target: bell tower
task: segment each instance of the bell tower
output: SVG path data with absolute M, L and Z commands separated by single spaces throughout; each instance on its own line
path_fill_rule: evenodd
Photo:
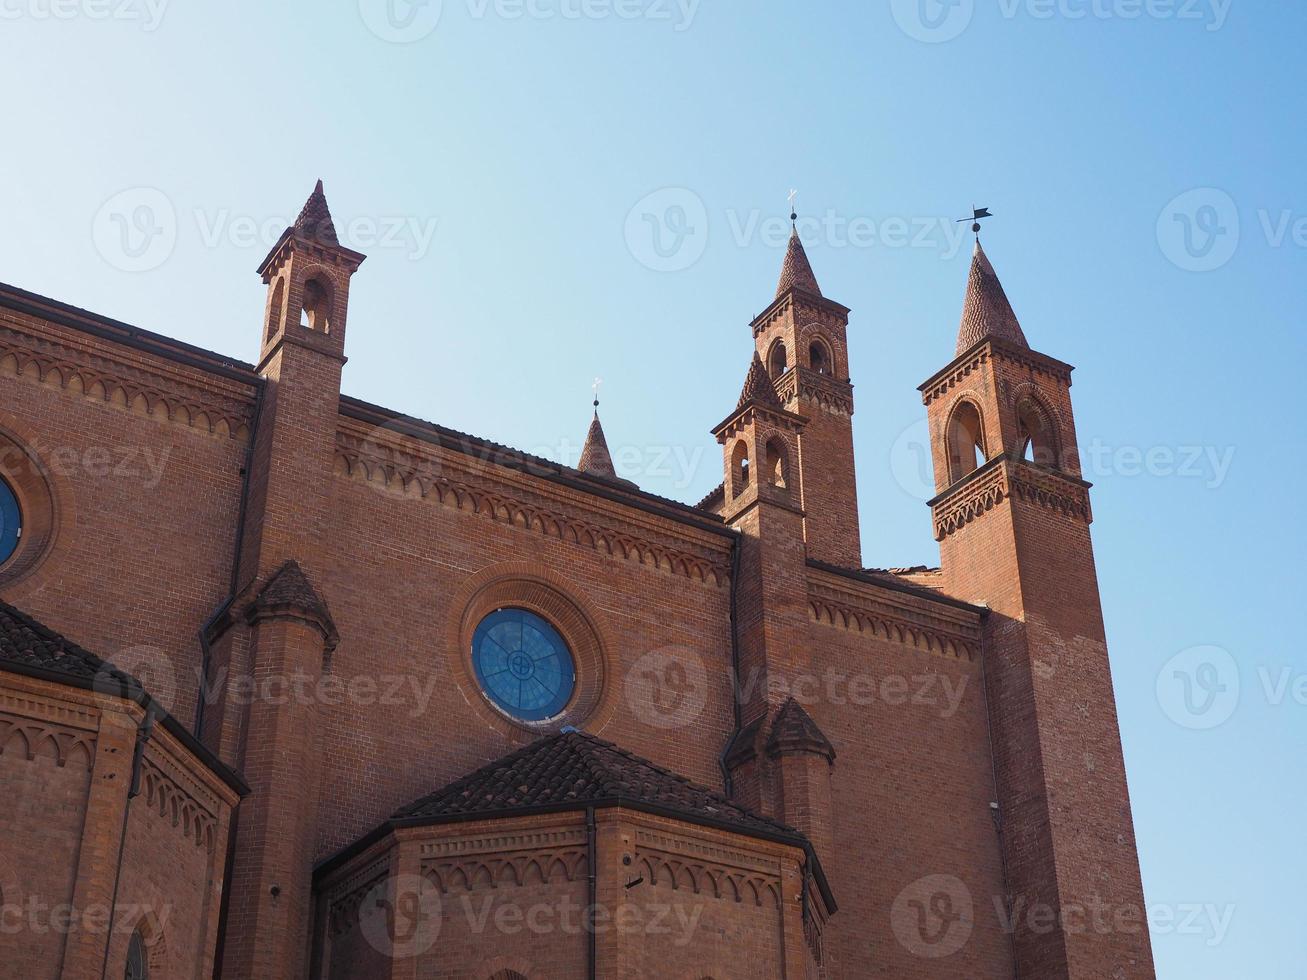
M 1152 977 L 1153 968 L 1090 533 L 1090 485 L 1081 478 L 1070 392 L 1072 367 L 1031 348 L 989 260 L 976 241 L 954 360 L 920 387 L 928 413 L 937 494 L 930 502 L 947 592 L 990 608 L 983 651 L 998 798 L 996 823 L 1007 862 L 1007 912 L 1014 924 L 1019 977 Z
M 751 325 L 756 350 L 782 404 L 789 411 L 809 419 L 798 439 L 797 473 L 800 504 L 804 512 L 804 535 L 808 557 L 843 567 L 858 569 L 862 567 L 852 435 L 853 387 L 849 379 L 847 331 L 849 309 L 823 296 L 795 227 L 789 240 L 775 297 Z

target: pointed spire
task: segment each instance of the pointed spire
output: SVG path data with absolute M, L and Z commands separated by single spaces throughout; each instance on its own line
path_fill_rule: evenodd
M 790 696 L 782 706 L 775 717 L 766 746 L 768 753 L 773 755 L 791 752 L 809 752 L 825 756 L 827 760 L 833 762 L 836 754 L 835 749 L 816 723 L 806 711 L 794 698 Z
M 616 479 L 616 473 L 597 412 L 596 407 L 579 461 L 578 469 L 583 472 L 611 479 Z
M 328 207 L 323 188 L 323 183 L 320 178 L 294 223 L 294 229 L 301 236 L 311 240 L 334 245 L 339 244 L 335 227 Z
M 737 407 L 740 408 L 750 402 L 757 402 L 778 409 L 783 407 L 773 384 L 764 367 L 758 352 L 755 350 Z
M 820 297 L 822 294 L 797 231 L 797 227 L 794 227 L 787 246 L 776 294 L 776 299 L 792 288 L 798 288 Z
M 967 290 L 959 332 L 956 353 L 960 354 L 984 338 L 995 337 L 1026 347 L 1028 343 L 994 270 L 983 249 L 977 239 L 969 274 Z

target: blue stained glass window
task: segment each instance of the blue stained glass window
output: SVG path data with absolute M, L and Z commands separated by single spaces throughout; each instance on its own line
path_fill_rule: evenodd
M 7 560 L 17 549 L 21 528 L 21 514 L 16 496 L 10 486 L 0 478 L 0 562 Z
M 543 618 L 523 609 L 505 608 L 491 613 L 477 626 L 472 643 L 472 654 L 478 682 L 486 696 L 498 707 L 513 717 L 525 721 L 540 721 L 559 715 L 570 700 L 575 684 L 575 665 L 571 652 L 558 632 Z

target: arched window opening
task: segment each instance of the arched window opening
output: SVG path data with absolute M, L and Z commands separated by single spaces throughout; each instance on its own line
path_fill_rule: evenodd
M 301 326 L 323 333 L 330 333 L 331 325 L 331 295 L 329 287 L 321 279 L 314 277 L 304 283 L 301 319 Z
M 809 349 L 809 359 L 812 370 L 824 375 L 833 374 L 833 359 L 827 346 L 822 340 L 812 340 Z
M 129 942 L 127 959 L 124 975 L 124 980 L 148 980 L 149 970 L 145 941 L 141 931 L 137 930 L 132 935 Z
M 768 374 L 774 381 L 786 372 L 788 364 L 786 347 L 782 341 L 778 340 L 771 345 L 768 356 Z
M 783 489 L 787 484 L 787 474 L 788 466 L 785 448 L 779 439 L 774 438 L 768 441 L 766 448 L 766 467 L 765 472 L 768 482 Z
M 279 279 L 270 297 L 266 329 L 265 342 L 273 337 L 280 325 L 285 295 L 285 279 Z
M 1057 468 L 1058 457 L 1053 428 L 1049 422 L 1048 415 L 1038 403 L 1032 399 L 1028 398 L 1021 402 L 1017 411 L 1019 436 L 1022 459 L 1050 468 Z
M 971 401 L 963 401 L 957 406 L 949 420 L 947 428 L 947 444 L 950 482 L 956 482 L 983 464 L 986 458 L 983 442 L 983 430 L 979 410 Z
M 748 448 L 745 440 L 741 440 L 736 443 L 732 457 L 732 494 L 736 497 L 748 487 L 750 476 L 750 462 L 748 456 Z

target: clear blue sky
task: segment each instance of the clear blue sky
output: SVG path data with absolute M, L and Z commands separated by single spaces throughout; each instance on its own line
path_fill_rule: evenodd
M 1293 698 L 1307 662 L 1290 610 L 1301 607 L 1303 436 L 1297 424 L 1307 257 L 1307 143 L 1301 110 L 1307 6 L 1259 0 L 963 0 L 809 4 L 712 0 L 451 0 L 412 8 L 403 0 L 307 4 L 6 0 L 0 7 L 0 67 L 7 137 L 0 159 L 0 279 L 252 361 L 265 296 L 253 268 L 321 176 L 343 237 L 369 254 L 350 297 L 347 392 L 519 447 L 574 460 L 588 421 L 591 379 L 602 375 L 604 425 L 624 471 L 651 491 L 695 501 L 721 479 L 718 451 L 707 430 L 732 407 L 750 355 L 748 321 L 770 300 L 782 255 L 786 190 L 797 187 L 812 262 L 826 294 L 850 306 L 859 488 L 867 565 L 936 562 L 913 451 L 923 411 L 915 386 L 951 358 L 969 252 L 952 221 L 975 203 L 994 210 L 984 241 L 1033 346 L 1078 366 L 1073 397 L 1095 505 L 1094 533 L 1147 899 L 1178 920 L 1154 931 L 1159 974 L 1168 977 L 1299 977 L 1307 951 L 1301 919 L 1306 706 Z M 139 229 L 161 231 L 139 249 Z

